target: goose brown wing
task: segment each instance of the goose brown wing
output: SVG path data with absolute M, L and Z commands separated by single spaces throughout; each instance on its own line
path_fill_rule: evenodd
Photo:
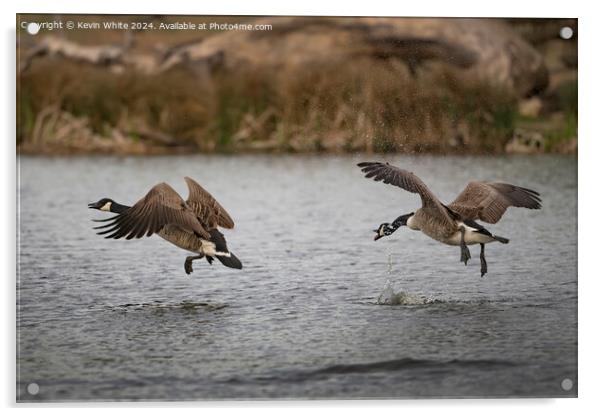
M 105 237 L 117 239 L 123 237 L 127 239 L 138 238 L 151 235 L 158 232 L 166 225 L 171 224 L 192 232 L 204 238 L 210 239 L 210 234 L 202 227 L 195 214 L 175 190 L 165 183 L 160 183 L 152 188 L 146 195 L 130 208 L 124 212 L 112 218 L 108 224 L 95 228 L 104 230 L 97 234 L 109 234 Z
M 185 179 L 189 189 L 189 195 L 186 202 L 190 207 L 199 219 L 201 223 L 209 229 L 216 228 L 219 226 L 230 229 L 234 227 L 234 223 L 227 211 L 218 203 L 212 195 L 191 178 L 185 176 Z
M 479 219 L 488 223 L 497 223 L 506 211 L 508 207 L 521 207 L 531 209 L 537 209 L 541 208 L 541 200 L 539 194 L 535 191 L 510 184 L 502 183 L 482 182 L 474 181 L 469 183 L 466 187 L 448 207 L 453 211 L 459 214 L 464 218 L 474 220 Z
M 452 221 L 446 209 L 418 176 L 411 172 L 385 163 L 377 162 L 363 162 L 358 164 L 362 171 L 367 174 L 364 177 L 369 178 L 399 187 L 409 192 L 419 194 L 421 198 L 423 208 L 427 208 L 430 212 L 435 213 L 447 222 L 451 223 Z

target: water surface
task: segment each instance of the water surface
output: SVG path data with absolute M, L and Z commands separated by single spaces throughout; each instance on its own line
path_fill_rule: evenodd
M 487 228 L 511 240 L 509 245 L 487 245 L 489 273 L 481 279 L 477 247 L 471 247 L 473 258 L 466 268 L 460 261 L 460 248 L 442 245 L 406 228 L 374 243 L 372 229 L 420 206 L 418 197 L 394 187 L 364 179 L 355 164 L 366 157 L 246 156 L 164 157 L 131 157 L 20 158 L 17 394 L 19 400 L 147 400 L 263 398 L 506 397 L 576 396 L 577 389 L 577 311 L 576 158 L 557 156 L 501 157 L 389 157 L 384 159 L 416 172 L 444 202 L 451 201 L 470 179 L 501 180 L 539 190 L 545 207 L 540 211 L 510 209 L 500 223 Z M 237 224 L 234 230 L 224 231 L 230 248 L 245 263 L 242 272 L 196 260 L 193 275 L 185 275 L 183 265 L 187 253 L 155 236 L 134 241 L 105 240 L 93 232 L 91 218 L 105 218 L 102 212 L 87 209 L 87 203 L 106 197 L 131 205 L 156 183 L 166 181 L 186 198 L 185 175 L 195 178 L 225 206 Z M 400 296 L 393 306 L 377 303 L 388 280 L 387 290 Z M 569 392 L 561 389 L 561 382 L 568 377 L 575 384 Z M 36 396 L 26 392 L 30 382 L 40 385 Z

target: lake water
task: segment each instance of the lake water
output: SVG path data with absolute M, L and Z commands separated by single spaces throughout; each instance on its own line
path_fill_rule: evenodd
M 554 156 L 497 157 L 469 157 L 171 156 L 167 157 L 20 157 L 19 273 L 17 283 L 17 400 L 24 401 L 127 400 L 182 400 L 248 398 L 341 398 L 526 397 L 577 396 L 577 158 Z M 472 258 L 467 267 L 460 263 L 460 248 L 445 246 L 404 227 L 390 237 L 374 242 L 372 229 L 420 206 L 419 198 L 398 188 L 364 179 L 355 163 L 378 158 L 416 172 L 445 203 L 453 199 L 470 179 L 501 180 L 539 190 L 543 200 L 543 210 L 509 209 L 501 222 L 487 228 L 511 240 L 509 245 L 489 244 L 486 250 L 490 273 L 481 279 L 478 246 L 471 246 Z M 208 189 L 232 215 L 237 227 L 224 231 L 230 248 L 244 263 L 244 270 L 227 269 L 217 262 L 195 261 L 193 274 L 186 276 L 183 265 L 187 253 L 156 236 L 133 241 L 107 240 L 95 234 L 91 218 L 106 218 L 106 214 L 86 207 L 104 196 L 131 205 L 155 184 L 165 180 L 186 198 L 185 176 L 191 176 Z M 394 306 L 378 304 L 379 297 L 393 299 Z

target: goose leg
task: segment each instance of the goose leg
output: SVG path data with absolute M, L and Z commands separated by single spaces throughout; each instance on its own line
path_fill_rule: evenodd
M 461 226 L 463 227 L 460 227 L 461 237 L 460 243 L 461 251 L 461 262 L 465 262 L 464 263 L 466 266 L 468 261 L 471 257 L 471 255 L 467 245 L 466 246 L 464 235 L 465 237 L 465 227 Z
M 481 264 L 481 277 L 483 277 L 487 272 L 487 263 L 485 257 L 485 245 L 482 243 L 480 244 L 481 248 L 480 256 Z
M 188 256 L 186 259 L 184 266 L 186 274 L 191 274 L 193 270 L 192 265 L 193 260 L 198 259 L 200 259 L 204 257 L 204 255 L 198 255 L 196 256 Z

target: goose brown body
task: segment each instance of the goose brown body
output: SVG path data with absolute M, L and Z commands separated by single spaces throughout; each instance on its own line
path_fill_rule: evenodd
M 440 214 L 439 211 L 431 208 L 419 208 L 409 220 L 408 223 L 408 227 L 412 229 L 421 231 L 428 236 L 435 240 L 446 243 L 458 230 L 457 222 L 451 219 L 448 214 Z
M 191 252 L 200 254 L 203 253 L 203 239 L 199 237 L 192 232 L 174 224 L 168 224 L 159 231 L 158 230 L 157 235 L 178 247 Z

